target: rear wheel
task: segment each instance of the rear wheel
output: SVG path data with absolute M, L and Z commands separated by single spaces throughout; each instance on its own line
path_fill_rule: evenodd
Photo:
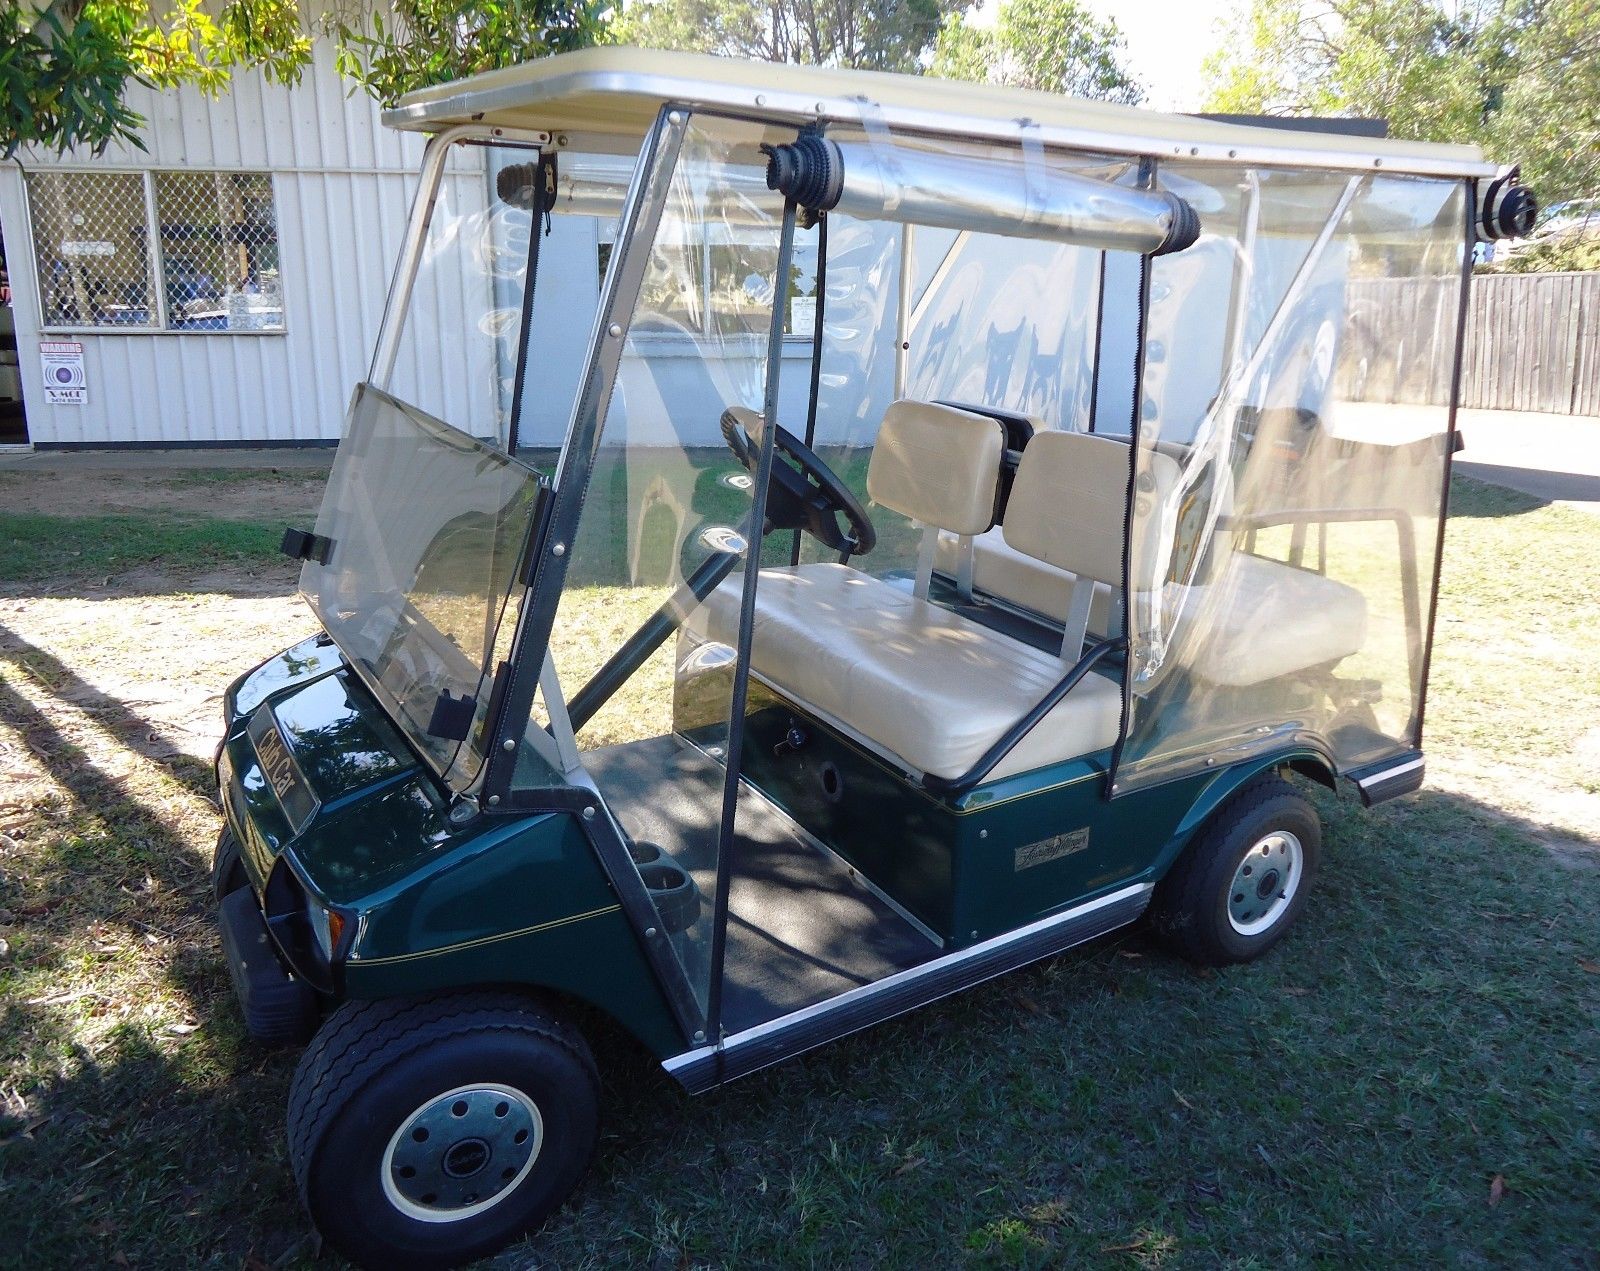
M 1314 808 L 1287 780 L 1272 774 L 1252 781 L 1218 810 L 1158 887 L 1152 910 L 1155 928 L 1176 952 L 1204 966 L 1243 962 L 1259 957 L 1281 940 L 1304 907 L 1320 856 L 1320 823 Z
M 289 1154 L 303 1200 L 325 1238 L 351 1260 L 368 1267 L 445 1267 L 485 1256 L 542 1222 L 570 1194 L 588 1167 L 598 1135 L 598 1082 L 589 1050 L 575 1030 L 515 993 L 471 993 L 420 999 L 348 1003 L 333 1014 L 305 1052 L 293 1082 L 289 1111 Z

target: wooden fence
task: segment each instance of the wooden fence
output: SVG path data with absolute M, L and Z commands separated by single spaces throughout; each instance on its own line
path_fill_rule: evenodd
M 1600 416 L 1600 272 L 1536 274 L 1477 274 L 1472 278 L 1461 385 L 1462 407 Z M 1407 350 L 1453 348 L 1456 309 L 1452 288 L 1434 279 L 1360 280 L 1350 286 L 1352 326 L 1378 373 L 1364 375 L 1369 400 L 1442 404 L 1448 400 L 1450 357 L 1409 358 Z

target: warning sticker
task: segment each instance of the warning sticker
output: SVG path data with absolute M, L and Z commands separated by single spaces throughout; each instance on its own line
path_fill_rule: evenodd
M 80 405 L 87 404 L 87 387 L 82 343 L 77 341 L 40 341 L 40 352 L 46 403 Z

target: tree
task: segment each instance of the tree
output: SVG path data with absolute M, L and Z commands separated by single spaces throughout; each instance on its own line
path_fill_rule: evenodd
M 138 145 L 139 116 L 125 104 L 130 83 L 166 89 L 190 83 L 209 93 L 220 92 L 239 70 L 258 69 L 274 82 L 295 85 L 310 61 L 313 35 L 327 33 L 336 40 L 340 70 L 381 100 L 391 102 L 405 91 L 596 41 L 603 0 L 341 0 L 332 7 L 309 0 L 0 0 L 0 91 L 4 96 L 0 144 L 8 156 L 26 144 L 63 150 L 81 146 L 98 153 L 115 140 Z
M 594 44 L 601 38 L 605 0 L 360 0 L 335 8 L 325 25 L 338 44 L 337 63 L 341 73 L 387 105 L 408 91 Z
M 23 144 L 41 144 L 61 150 L 82 145 L 97 153 L 117 139 L 136 144 L 140 119 L 123 101 L 127 85 L 135 81 L 163 89 L 190 82 L 216 92 L 239 66 L 257 66 L 279 82 L 294 83 L 310 57 L 310 44 L 294 0 L 228 0 L 218 8 L 201 0 L 175 0 L 159 14 L 148 0 L 10 0 L 0 12 L 0 80 L 5 96 L 0 142 L 9 158 Z
M 853 0 L 632 0 L 611 22 L 607 37 L 611 42 L 792 63 L 890 71 L 917 71 L 948 14 L 963 6 L 966 0 L 878 0 L 870 5 Z
M 1143 98 L 1142 88 L 1121 61 L 1123 41 L 1115 22 L 1099 20 L 1076 0 L 1002 0 L 993 29 L 977 27 L 959 12 L 949 16 L 940 32 L 929 73 L 935 76 L 1016 86 L 1132 104 Z
M 1485 73 L 1479 89 L 1485 106 L 1484 126 L 1477 137 L 1490 155 L 1501 162 L 1521 164 L 1524 178 L 1547 205 L 1564 198 L 1600 195 L 1600 6 L 1589 0 L 1512 0 L 1485 33 L 1484 45 L 1494 53 L 1483 58 Z
M 1435 0 L 1253 0 L 1237 17 L 1205 67 L 1211 86 L 1207 109 L 1245 113 L 1355 115 L 1387 119 L 1393 135 L 1423 140 L 1479 142 L 1496 161 L 1517 163 L 1545 202 L 1600 190 L 1600 7 L 1591 0 L 1484 0 L 1482 4 L 1444 7 Z

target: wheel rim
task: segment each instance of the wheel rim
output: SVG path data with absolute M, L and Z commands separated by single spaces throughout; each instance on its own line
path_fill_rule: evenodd
M 1255 936 L 1267 931 L 1279 921 L 1292 903 L 1303 876 L 1304 850 L 1300 839 L 1290 831 L 1276 830 L 1262 837 L 1244 855 L 1230 885 L 1228 895 L 1228 919 L 1233 930 L 1241 936 Z
M 379 1167 L 384 1191 L 391 1203 L 405 1215 L 426 1222 L 456 1222 L 483 1212 L 507 1198 L 529 1173 L 543 1146 L 543 1123 L 538 1108 L 526 1094 L 507 1085 L 475 1084 L 455 1088 L 428 1100 L 402 1121 L 388 1143 Z

